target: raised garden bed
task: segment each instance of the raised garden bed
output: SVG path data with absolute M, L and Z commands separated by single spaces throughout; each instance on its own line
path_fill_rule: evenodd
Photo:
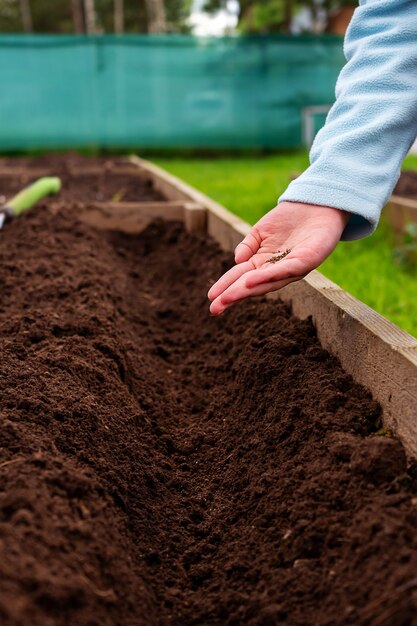
M 415 341 L 316 274 L 283 294 L 301 316 L 312 315 L 322 341 L 347 364 L 344 369 L 319 343 L 312 321 L 294 318 L 287 304 L 272 298 L 242 304 L 218 319 L 208 316 L 207 288 L 231 262 L 230 249 L 248 227 L 217 204 L 139 159 L 136 177 L 151 180 L 153 188 L 167 199 L 165 208 L 156 200 L 160 216 L 177 218 L 153 221 L 147 200 L 141 210 L 138 203 L 117 213 L 114 203 L 92 208 L 59 201 L 43 206 L 6 227 L 0 235 L 1 442 L 0 479 L 0 622 L 6 626 L 72 624 L 83 625 L 308 625 L 403 626 L 414 623 L 416 613 L 417 519 L 417 486 L 412 461 L 407 472 L 404 448 L 386 429 L 395 428 L 410 453 L 417 449 L 410 422 L 415 406 Z M 383 408 L 346 371 L 359 379 L 374 360 L 372 388 Z M 404 376 L 404 387 L 397 387 L 400 371 Z M 381 389 L 383 379 L 391 398 Z
M 391 197 L 389 202 L 385 208 L 385 212 L 398 241 L 402 243 L 406 230 L 407 224 L 417 224 L 417 172 L 411 171 L 403 171 Z

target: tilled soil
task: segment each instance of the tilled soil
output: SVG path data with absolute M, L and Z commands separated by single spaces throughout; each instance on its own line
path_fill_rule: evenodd
M 396 195 L 413 199 L 417 199 L 417 172 L 414 171 L 402 170 L 400 178 L 395 188 L 393 193 Z
M 60 172 L 70 171 L 81 166 L 90 166 L 109 167 L 126 166 L 126 157 L 122 156 L 118 157 L 112 156 L 86 156 L 73 151 L 67 151 L 63 152 L 50 152 L 36 156 L 13 156 L 9 157 L 5 156 L 0 157 L 0 168 L 8 167 L 13 168 L 19 167 L 34 168 L 44 167 L 53 169 Z
M 40 177 L 31 170 L 42 168 L 46 170 L 44 175 L 59 176 L 62 182 L 62 188 L 60 193 L 45 200 L 47 204 L 59 202 L 95 202 L 112 201 L 119 202 L 153 200 L 163 200 L 164 196 L 154 189 L 152 181 L 148 177 L 138 174 L 138 168 L 129 164 L 125 159 L 87 158 L 75 154 L 71 155 L 62 155 L 47 155 L 33 159 L 28 158 L 0 159 L 0 203 L 4 203 L 19 191 Z M 97 168 L 101 173 L 88 173 L 91 168 Z M 12 175 L 17 167 L 20 171 L 19 175 Z
M 179 223 L 155 222 L 139 235 L 99 232 L 79 222 L 70 210 L 54 216 L 46 206 L 10 224 L 0 235 L 0 313 L 1 369 L 0 416 L 0 623 L 4 626 L 175 626 L 305 625 L 406 626 L 417 624 L 417 483 L 406 469 L 404 450 L 395 439 L 375 434 L 380 427 L 380 408 L 319 345 L 311 321 L 297 321 L 284 304 L 268 301 L 245 302 L 219 318 L 209 317 L 206 290 L 230 261 L 210 239 L 186 234 Z

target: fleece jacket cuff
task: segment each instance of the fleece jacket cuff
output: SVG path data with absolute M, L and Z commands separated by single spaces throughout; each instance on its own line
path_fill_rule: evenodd
M 341 236 L 341 240 L 348 241 L 363 238 L 373 233 L 377 226 L 381 209 L 374 201 L 355 190 L 324 181 L 308 181 L 294 180 L 277 202 L 288 201 L 331 207 L 346 211 L 352 214 Z

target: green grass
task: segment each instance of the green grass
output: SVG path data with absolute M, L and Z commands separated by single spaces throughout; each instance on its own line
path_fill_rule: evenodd
M 320 268 L 323 273 L 345 289 L 389 319 L 415 336 L 417 336 L 417 302 L 416 295 L 417 281 L 415 276 L 404 268 L 393 263 L 393 241 L 388 225 L 382 221 L 376 233 L 365 240 L 341 243 Z
M 227 208 L 237 214 L 250 223 L 255 223 L 258 219 L 275 205 L 279 195 L 283 192 L 288 184 L 290 176 L 301 172 L 308 166 L 308 158 L 307 153 L 295 153 L 282 155 L 202 159 L 195 158 L 189 159 L 151 159 L 156 163 L 165 168 L 222 204 Z
M 274 206 L 278 197 L 285 189 L 292 175 L 302 171 L 308 164 L 307 153 L 301 152 L 263 156 L 216 158 L 153 158 L 155 162 L 215 199 L 247 221 L 253 223 Z M 377 232 L 371 237 L 358 241 L 341 243 L 321 267 L 322 272 L 346 290 L 410 333 L 417 337 L 417 279 L 415 274 L 393 263 L 392 252 L 394 245 L 388 225 L 382 220 Z M 406 159 L 404 166 L 410 169 L 417 169 L 417 155 Z
M 409 169 L 416 170 L 417 168 L 417 154 L 415 155 L 411 155 L 407 156 L 404 162 L 403 167 L 405 169 Z

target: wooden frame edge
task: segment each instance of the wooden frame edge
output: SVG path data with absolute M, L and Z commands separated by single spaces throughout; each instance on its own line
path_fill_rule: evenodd
M 384 209 L 384 213 L 388 220 L 396 236 L 397 240 L 400 240 L 404 234 L 407 223 L 417 223 L 417 200 L 402 197 L 393 195 L 387 204 Z
M 87 202 L 82 208 L 78 203 L 73 204 L 81 220 L 98 228 L 122 231 L 128 233 L 138 233 L 152 221 L 157 218 L 183 221 L 188 232 L 206 231 L 207 210 L 196 202 L 175 200 L 173 201 L 114 202 Z M 57 201 L 50 204 L 51 211 L 58 211 L 64 206 L 68 206 L 68 203 Z

